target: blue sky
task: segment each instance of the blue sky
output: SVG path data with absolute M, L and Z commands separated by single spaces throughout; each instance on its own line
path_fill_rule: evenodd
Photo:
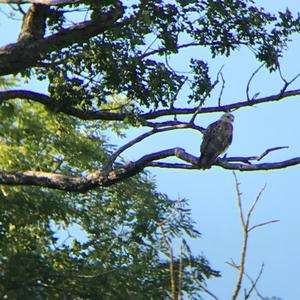
M 266 189 L 256 209 L 252 220 L 253 224 L 259 223 L 278 218 L 280 223 L 271 224 L 255 231 L 250 236 L 246 270 L 255 279 L 263 261 L 265 265 L 264 272 L 258 284 L 259 291 L 266 296 L 276 296 L 286 300 L 300 299 L 300 294 L 298 269 L 300 268 L 300 186 L 299 182 L 300 165 L 280 170 L 243 173 L 236 173 L 241 184 L 242 198 L 245 209 L 251 205 L 261 188 L 266 184 Z M 197 228 L 202 234 L 202 239 L 192 242 L 193 253 L 204 253 L 214 268 L 222 272 L 222 277 L 209 282 L 208 288 L 222 299 L 229 299 L 234 287 L 238 273 L 225 263 L 232 258 L 238 263 L 242 240 L 242 232 L 239 220 L 234 181 L 232 172 L 215 167 L 205 171 L 185 171 L 165 169 L 149 169 L 156 177 L 158 189 L 173 198 L 182 197 L 189 199 L 194 218 L 197 222 Z M 289 146 L 289 148 L 269 154 L 265 160 L 278 161 L 300 156 L 300 135 L 298 130 L 300 126 L 300 97 L 294 97 L 281 102 L 260 105 L 254 108 L 244 108 L 234 113 L 235 117 L 234 141 L 228 151 L 228 156 L 241 156 L 258 155 L 268 148 L 278 146 Z M 175 68 L 184 70 L 188 57 L 199 53 L 199 58 L 206 57 L 211 69 L 211 76 L 214 77 L 223 64 L 223 72 L 226 82 L 223 98 L 227 103 L 245 100 L 246 85 L 253 71 L 259 66 L 248 49 L 242 49 L 228 58 L 221 57 L 211 60 L 205 51 L 193 49 L 180 51 L 181 58 L 171 62 Z M 194 155 L 198 155 L 202 136 L 195 132 L 181 130 L 177 132 L 168 132 L 149 139 L 124 154 L 127 158 L 134 160 L 147 153 L 178 146 L 182 147 Z M 260 96 L 270 95 L 278 93 L 283 84 L 278 75 L 262 71 L 255 78 L 251 86 L 252 95 L 260 91 Z M 281 62 L 281 68 L 287 79 L 293 78 L 300 70 L 299 58 L 300 36 L 294 36 Z M 295 0 L 273 1 L 262 0 L 255 2 L 271 11 L 281 10 L 288 6 L 294 13 L 298 8 Z M 0 24 L 3 33 L 2 42 L 13 42 L 18 29 L 14 25 L 10 27 L 2 20 Z M 205 127 L 220 116 L 220 114 L 211 114 L 207 116 L 198 116 L 196 120 L 197 124 Z M 217 92 L 206 105 L 213 106 L 217 97 Z M 128 139 L 136 136 L 140 132 L 132 131 L 128 134 Z M 300 79 L 289 88 L 300 88 Z M 38 85 L 29 85 L 26 87 L 39 91 Z M 203 299 L 211 299 L 207 295 Z M 185 97 L 183 92 L 181 97 Z

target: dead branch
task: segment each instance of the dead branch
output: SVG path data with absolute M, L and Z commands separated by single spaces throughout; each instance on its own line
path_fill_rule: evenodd
M 263 154 L 257 156 L 239 157 L 224 157 L 223 159 L 229 162 L 232 161 L 238 162 L 236 161 L 242 162 L 246 164 L 251 164 L 250 160 L 255 160 L 259 161 L 268 154 L 273 151 L 289 148 L 288 146 L 280 146 L 276 147 L 270 148 L 266 150 L 262 153 Z
M 289 81 L 286 80 L 282 74 L 281 68 L 279 64 L 278 65 L 278 69 L 280 77 L 284 83 L 284 85 L 280 92 L 280 94 L 283 94 L 291 84 L 299 78 L 300 74 L 299 72 L 294 78 L 293 78 Z
M 267 225 L 270 224 L 279 222 L 281 220 L 272 220 L 268 221 L 254 225 L 253 226 L 249 228 L 249 232 L 250 232 L 255 229 L 259 227 L 262 227 Z
M 256 278 L 255 281 L 246 273 L 245 274 L 247 278 L 248 278 L 251 283 L 251 287 L 247 294 L 245 296 L 245 300 L 249 298 L 253 290 L 255 291 L 258 297 L 262 298 L 261 295 L 257 289 L 256 286 L 262 275 L 264 267 L 264 263 L 262 263 L 259 273 Z
M 248 171 L 256 171 L 271 170 L 280 169 L 300 164 L 300 157 L 297 157 L 283 161 L 279 162 L 262 163 L 254 164 L 249 165 L 249 164 L 238 163 L 234 163 L 226 162 L 227 158 L 225 159 L 219 159 L 212 165 L 217 165 L 225 169 L 231 170 Z
M 236 300 L 239 294 L 241 287 L 244 274 L 246 255 L 247 251 L 248 239 L 248 233 L 249 217 L 252 213 L 248 213 L 247 219 L 244 218 L 242 205 L 241 198 L 241 193 L 239 187 L 240 183 L 238 182 L 237 177 L 235 173 L 233 173 L 234 175 L 235 181 L 235 185 L 237 197 L 237 201 L 240 218 L 241 224 L 242 224 L 243 236 L 243 240 L 241 253 L 240 260 L 239 269 L 238 267 L 239 272 L 237 282 L 231 300 Z
M 260 299 L 265 300 L 265 297 L 262 296 L 258 290 L 256 286 L 258 282 L 262 275 L 264 267 L 264 263 L 262 263 L 259 273 L 254 281 L 247 272 L 244 272 L 244 274 L 251 283 L 251 287 L 249 291 L 245 296 L 245 299 L 248 299 L 253 291 L 255 291 L 255 292 Z M 231 259 L 231 262 L 226 262 L 228 265 L 238 270 L 239 270 L 239 266 Z
M 221 106 L 221 101 L 222 97 L 225 87 L 225 79 L 222 72 L 220 72 L 220 76 L 222 81 L 222 84 L 218 99 L 218 106 Z
M 220 300 L 217 296 L 210 291 L 204 286 L 200 284 L 200 288 L 207 294 L 215 300 Z
M 251 101 L 255 99 L 255 97 L 253 97 L 250 99 L 249 93 L 250 85 L 252 81 L 255 76 L 265 64 L 264 62 L 263 64 L 258 67 L 252 74 L 249 79 L 248 83 L 247 84 L 246 91 L 247 101 Z
M 261 155 L 257 157 L 257 161 L 259 161 L 264 157 L 270 153 L 270 152 L 279 150 L 284 149 L 290 148 L 287 146 L 280 146 L 276 147 L 270 148 L 264 151 Z
M 246 257 L 248 246 L 249 236 L 250 232 L 259 227 L 267 225 L 271 223 L 278 222 L 278 220 L 269 221 L 252 226 L 250 226 L 250 222 L 254 211 L 264 191 L 266 186 L 261 189 L 255 199 L 255 200 L 248 211 L 245 218 L 241 198 L 240 184 L 238 181 L 236 174 L 233 172 L 237 197 L 237 202 L 241 224 L 242 224 L 243 237 L 242 248 L 240 258 L 240 263 L 238 266 L 232 259 L 231 263 L 227 263 L 231 266 L 235 268 L 239 271 L 237 282 L 233 293 L 232 300 L 236 300 L 240 292 L 244 275 L 250 278 L 252 285 L 249 291 L 245 295 L 245 299 L 248 299 L 253 291 L 256 290 L 256 285 L 261 276 L 263 269 L 263 264 L 258 276 L 254 282 L 250 277 L 251 276 L 246 275 L 245 269 Z

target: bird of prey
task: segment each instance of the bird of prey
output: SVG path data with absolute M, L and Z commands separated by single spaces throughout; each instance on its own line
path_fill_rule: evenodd
M 201 151 L 201 155 L 199 159 L 199 166 L 204 169 L 210 168 L 220 154 L 224 153 L 232 142 L 233 128 L 232 124 L 234 120 L 234 116 L 229 113 L 225 113 L 220 119 L 214 122 L 208 126 L 204 133 L 202 142 L 200 150 Z

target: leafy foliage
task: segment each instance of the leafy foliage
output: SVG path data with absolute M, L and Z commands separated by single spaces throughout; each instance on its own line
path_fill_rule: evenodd
M 230 56 L 231 52 L 245 46 L 252 50 L 258 60 L 265 63 L 271 71 L 278 67 L 278 60 L 292 33 L 299 31 L 300 27 L 300 17 L 294 18 L 289 10 L 285 12 L 280 12 L 278 16 L 268 13 L 264 9 L 254 6 L 254 1 L 250 0 L 196 1 L 163 1 L 151 0 L 129 5 L 120 1 L 101 1 L 97 5 L 93 2 L 86 1 L 88 12 L 92 18 L 107 10 L 114 5 L 122 5 L 125 10 L 123 19 L 115 26 L 94 38 L 84 42 L 74 44 L 69 48 L 54 52 L 48 56 L 44 57 L 46 67 L 41 67 L 36 70 L 39 79 L 46 79 L 50 82 L 49 91 L 59 105 L 81 106 L 92 109 L 99 109 L 102 103 L 106 103 L 108 95 L 123 94 L 127 96 L 143 108 L 151 108 L 168 107 L 173 104 L 180 88 L 185 81 L 185 76 L 175 71 L 168 63 L 168 59 L 178 53 L 181 47 L 197 45 L 209 49 L 212 58 L 218 55 Z M 207 78 L 209 69 L 205 61 L 200 62 L 205 67 L 195 68 L 195 62 L 199 60 L 198 49 L 191 61 L 191 73 L 196 72 L 197 76 L 190 80 L 193 92 L 189 97 L 194 101 L 203 101 L 203 96 L 207 93 L 208 83 L 198 78 Z M 49 17 L 49 22 L 54 24 L 57 19 L 57 14 Z M 62 25 L 68 20 L 60 19 Z M 52 28 L 52 32 L 56 32 L 57 28 Z M 77 3 L 75 7 L 83 7 Z M 60 9 L 56 12 L 61 14 Z
M 201 55 L 201 49 L 207 50 L 212 58 L 220 55 L 227 56 L 243 47 L 250 49 L 258 60 L 264 63 L 270 71 L 274 71 L 291 35 L 300 31 L 300 16 L 294 17 L 289 10 L 273 15 L 255 6 L 253 0 L 174 0 L 170 1 L 154 0 L 133 2 L 112 0 L 98 1 L 86 0 L 76 4 L 53 7 L 47 11 L 46 32 L 55 42 L 55 37 L 71 32 L 75 35 L 83 28 L 70 29 L 70 25 L 83 19 L 82 28 L 89 21 L 94 22 L 113 8 L 123 7 L 123 16 L 91 38 L 82 37 L 64 47 L 54 44 L 50 51 L 41 51 L 38 61 L 25 70 L 21 68 L 22 76 L 28 80 L 35 78 L 46 83 L 51 102 L 47 104 L 47 110 L 32 102 L 25 103 L 20 100 L 1 102 L 0 111 L 0 167 L 11 172 L 16 170 L 49 171 L 60 174 L 80 176 L 101 168 L 114 149 L 107 138 L 108 130 L 120 136 L 130 126 L 140 126 L 144 122 L 138 114 L 176 106 L 178 93 L 186 82 L 192 87 L 187 101 L 202 105 L 213 87 L 208 63 Z M 176 281 L 176 294 L 183 292 L 192 299 L 199 299 L 205 279 L 220 275 L 210 267 L 205 257 L 192 255 L 185 237 L 198 238 L 200 233 L 195 230 L 185 199 L 170 200 L 167 196 L 156 191 L 154 181 L 148 173 L 142 172 L 134 177 L 105 189 L 101 188 L 84 194 L 66 193 L 40 188 L 0 186 L 0 297 L 11 299 L 169 299 L 172 288 L 171 279 Z M 67 108 L 78 108 L 81 112 L 102 111 L 127 113 L 123 123 L 94 121 L 84 122 L 59 113 Z M 198 46 L 187 66 L 185 75 L 173 69 L 169 59 L 177 59 L 181 49 Z M 14 49 L 10 62 L 15 63 L 15 55 L 24 45 L 16 44 L 1 50 L 3 55 Z M 180 252 L 173 257 L 169 252 L 178 239 L 182 239 Z M 16 82 L 0 78 L 1 87 L 9 87 Z M 30 42 L 43 43 L 45 39 L 38 37 L 39 41 L 27 40 L 28 46 Z M 170 274 L 171 259 L 175 278 Z
M 100 189 L 83 195 L 70 193 L 66 194 L 37 188 L 1 187 L 0 196 L 0 213 L 1 217 L 0 230 L 0 293 L 2 298 L 17 299 L 26 298 L 59 299 L 66 297 L 81 299 L 162 299 L 167 297 L 169 288 L 169 275 L 168 260 L 161 260 L 161 254 L 164 250 L 157 224 L 165 219 L 167 225 L 166 234 L 171 238 L 177 238 L 184 234 L 197 238 L 200 234 L 195 230 L 184 200 L 172 201 L 165 195 L 158 193 L 149 174 L 144 173 L 125 182 L 115 185 L 108 189 Z M 37 105 L 14 102 L 7 102 L 2 106 L 1 141 L 1 166 L 12 170 L 32 168 L 80 175 L 80 170 L 98 169 L 111 150 L 102 131 L 101 123 L 86 124 L 43 109 Z M 207 277 L 218 275 L 203 257 L 199 256 L 190 259 L 194 272 L 198 272 L 201 282 Z M 189 293 L 198 285 L 187 271 L 187 284 L 183 289 Z

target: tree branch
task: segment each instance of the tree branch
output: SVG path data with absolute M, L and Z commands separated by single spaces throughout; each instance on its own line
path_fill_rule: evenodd
M 245 290 L 245 295 L 244 299 L 248 299 L 253 291 L 256 291 L 257 294 L 259 294 L 256 288 L 257 283 L 261 276 L 263 271 L 263 264 L 258 276 L 254 282 L 248 274 L 245 271 L 246 256 L 248 248 L 249 235 L 251 231 L 259 227 L 267 225 L 271 223 L 278 222 L 278 220 L 274 220 L 265 222 L 252 226 L 250 226 L 250 222 L 254 211 L 265 189 L 265 186 L 260 190 L 253 203 L 247 213 L 245 218 L 242 205 L 241 196 L 242 194 L 239 188 L 240 184 L 235 173 L 233 172 L 237 197 L 237 202 L 241 224 L 242 224 L 243 238 L 242 248 L 240 258 L 240 264 L 238 265 L 232 260 L 228 264 L 233 267 L 237 269 L 239 273 L 236 285 L 231 299 L 236 300 L 240 292 L 244 275 L 246 275 L 251 282 L 251 288 L 247 293 Z
M 274 223 L 280 222 L 280 220 L 271 220 L 269 221 L 268 221 L 254 225 L 253 226 L 249 228 L 249 232 L 250 232 L 255 229 L 259 227 L 261 227 Z
M 81 22 L 75 25 L 62 30 L 57 33 L 44 38 L 32 41 L 30 43 L 22 41 L 22 40 L 16 43 L 7 45 L 4 47 L 0 48 L 0 76 L 15 73 L 22 71 L 28 67 L 35 66 L 42 55 L 46 53 L 50 53 L 51 51 L 61 49 L 68 46 L 77 41 L 86 40 L 103 32 L 108 29 L 112 28 L 115 23 L 123 14 L 123 8 L 119 6 L 99 16 L 93 20 Z
M 148 154 L 143 156 L 139 159 L 127 165 L 120 165 L 116 168 L 112 170 L 108 169 L 100 169 L 90 173 L 86 176 L 69 176 L 51 172 L 27 171 L 23 172 L 7 171 L 0 171 L 0 184 L 9 185 L 30 185 L 67 191 L 80 192 L 84 192 L 99 187 L 106 187 L 127 179 L 137 174 L 147 167 L 155 167 L 192 170 L 199 169 L 198 162 L 199 158 L 186 152 L 184 149 L 177 147 Z M 238 163 L 231 163 L 226 161 L 226 159 L 219 159 L 213 164 L 225 169 L 245 171 L 253 171 L 277 169 L 300 164 L 300 156 L 292 159 L 281 162 L 267 163 L 247 165 Z M 175 157 L 189 164 L 177 163 L 156 162 L 167 157 Z M 255 227 L 264 225 L 260 224 Z
M 252 106 L 265 103 L 279 101 L 285 98 L 296 96 L 300 95 L 300 89 L 288 91 L 275 95 L 259 98 L 255 100 L 238 102 L 226 105 L 214 107 L 202 107 L 199 114 L 229 111 L 235 110 L 244 107 Z M 118 112 L 115 113 L 110 111 L 84 110 L 72 107 L 60 107 L 60 112 L 77 117 L 83 120 L 108 120 L 123 121 L 128 115 L 128 113 Z M 53 103 L 54 99 L 44 94 L 39 93 L 27 90 L 11 90 L 7 91 L 0 91 L 0 101 L 4 101 L 17 98 L 36 101 L 50 108 Z M 142 113 L 136 117 L 146 120 L 150 120 L 165 116 L 184 115 L 194 114 L 198 110 L 198 106 L 193 108 L 181 108 L 163 109 L 147 113 Z M 157 123 L 149 123 L 149 127 L 155 127 Z M 1 60 L 1 52 L 0 54 L 0 62 Z M 0 66 L 0 72 L 1 70 L 1 64 Z
M 261 277 L 262 273 L 263 273 L 264 263 L 261 266 L 259 273 L 255 280 L 255 281 L 251 278 L 247 272 L 244 272 L 244 274 L 248 279 L 251 283 L 251 287 L 248 293 L 246 294 L 244 299 L 248 299 L 252 292 L 254 290 L 259 298 L 263 300 L 266 300 L 266 298 L 261 295 L 258 290 L 256 286 L 258 282 Z M 227 264 L 236 269 L 239 270 L 239 266 L 234 263 L 234 261 L 230 261 L 232 262 L 227 262 Z
M 226 159 L 219 159 L 212 165 L 217 165 L 225 169 L 233 170 L 246 171 L 256 171 L 269 170 L 280 169 L 300 164 L 300 157 L 296 157 L 294 158 L 279 162 L 265 163 L 261 163 L 248 165 L 241 163 L 232 163 L 226 162 Z
M 180 129 L 185 129 L 190 128 L 199 130 L 197 126 L 195 126 L 192 124 L 188 123 L 178 122 L 178 124 L 170 126 L 168 126 L 164 128 L 155 128 L 148 132 L 144 133 L 130 141 L 124 145 L 122 146 L 111 155 L 107 163 L 104 168 L 105 169 L 110 171 L 112 167 L 113 164 L 117 158 L 122 153 L 131 147 L 145 139 L 155 134 L 173 130 Z
M 248 84 L 247 82 L 246 92 L 247 100 L 250 101 L 255 100 L 255 96 L 251 98 L 250 99 L 249 91 L 251 82 L 255 76 L 260 70 L 264 65 L 265 67 L 265 63 L 264 63 L 260 65 L 252 74 L 249 79 Z

